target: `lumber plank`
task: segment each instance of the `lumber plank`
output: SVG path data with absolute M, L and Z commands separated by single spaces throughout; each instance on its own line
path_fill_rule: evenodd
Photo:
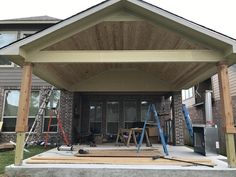
M 21 83 L 20 96 L 19 103 L 17 120 L 16 125 L 17 138 L 16 142 L 15 161 L 15 165 L 19 166 L 20 165 L 22 164 L 23 157 L 23 153 L 25 136 L 25 132 L 28 131 L 28 121 L 30 96 L 31 92 L 32 76 L 32 64 L 30 63 L 24 63 L 22 77 Z
M 133 151 L 116 151 L 109 150 L 105 151 L 88 151 L 88 154 L 79 154 L 79 153 L 74 156 L 83 157 L 151 157 L 157 155 L 161 155 L 163 154 L 159 151 L 158 150 L 154 151 L 142 151 L 138 153 L 135 151 L 137 150 Z
M 25 63 L 23 67 L 23 70 L 21 83 L 20 96 L 19 103 L 17 120 L 16 127 L 16 132 L 24 132 L 28 131 L 28 121 L 30 98 L 31 93 L 32 75 L 32 64 L 30 63 Z
M 133 158 L 125 157 L 127 158 L 115 157 L 117 158 L 109 157 L 102 157 L 104 158 L 96 157 L 33 157 L 25 162 L 28 164 L 115 164 L 132 165 L 130 164 L 137 165 L 189 165 L 189 163 L 179 162 L 173 161 L 166 159 L 161 159 L 153 160 L 150 158 Z M 179 159 L 186 160 L 194 162 L 203 163 L 209 165 L 214 165 L 214 164 L 211 160 L 207 159 L 199 159 L 181 158 L 177 158 Z

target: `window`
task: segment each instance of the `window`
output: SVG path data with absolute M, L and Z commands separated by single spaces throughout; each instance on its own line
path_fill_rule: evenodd
M 144 122 L 145 122 L 145 121 L 147 117 L 147 113 L 150 103 L 151 105 L 150 99 L 149 101 L 147 100 L 142 100 L 141 103 L 141 121 Z M 148 122 L 154 122 L 155 118 L 154 120 L 154 115 L 152 110 L 150 113 L 150 117 L 148 118 Z M 155 104 L 156 109 L 158 112 L 157 105 L 157 104 Z
M 17 40 L 17 32 L 0 32 L 0 48 L 5 46 Z M 6 59 L 7 58 L 1 57 L 0 60 L 0 67 L 9 67 L 14 66 L 13 63 Z
M 117 101 L 108 101 L 107 104 L 107 116 L 106 114 L 107 122 L 107 133 L 110 134 L 116 134 L 118 131 L 119 115 L 119 102 Z
M 102 119 L 102 102 L 91 102 L 89 106 L 89 113 L 90 127 L 90 131 L 95 134 L 97 134 L 101 133 Z
M 5 132 L 15 132 L 15 128 L 17 115 L 18 109 L 19 99 L 20 91 L 18 90 L 6 90 L 5 93 L 5 100 L 3 118 L 3 126 L 2 131 Z M 39 106 L 39 91 L 32 91 L 31 94 L 30 104 L 29 117 L 28 126 L 29 126 L 28 130 L 29 130 L 33 123 L 35 119 L 35 115 L 37 114 Z
M 137 105 L 136 101 L 125 101 L 124 104 L 124 114 L 125 124 L 125 128 L 132 128 L 133 126 L 137 121 Z
M 194 96 L 193 94 L 194 92 L 194 87 L 192 87 L 186 90 L 182 90 L 182 100 L 185 100 L 190 98 Z
M 0 48 L 5 46 L 17 40 L 17 32 L 0 32 Z
M 149 105 L 149 102 L 145 100 L 142 100 L 141 103 L 141 121 L 144 122 L 146 118 L 147 113 Z
M 49 128 L 49 132 L 56 132 L 58 131 L 57 118 L 52 111 L 52 108 L 57 108 L 58 105 L 60 100 L 60 91 L 58 90 L 54 90 L 51 95 L 49 101 L 48 106 L 47 104 L 47 109 L 45 110 L 45 114 L 43 122 L 43 132 L 48 132 L 48 129 L 49 121 L 52 114 L 52 117 L 51 124 Z

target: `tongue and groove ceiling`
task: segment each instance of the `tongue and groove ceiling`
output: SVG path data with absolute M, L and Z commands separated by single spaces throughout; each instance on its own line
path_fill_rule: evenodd
M 207 49 L 206 47 L 202 47 L 201 45 L 197 43 L 187 39 L 180 35 L 171 31 L 160 26 L 154 25 L 146 21 L 116 21 L 114 22 L 103 22 L 96 25 L 90 28 L 76 34 L 72 36 L 46 48 L 43 50 L 161 50 L 184 49 Z
M 54 71 L 54 78 L 58 77 L 58 80 L 65 80 L 67 86 L 70 90 L 91 91 L 172 91 L 180 88 L 186 83 L 192 81 L 191 77 L 196 76 L 199 69 L 212 67 L 213 63 L 185 62 L 175 62 L 169 63 L 165 62 L 129 63 L 110 63 L 108 62 L 104 63 L 49 63 L 34 64 L 43 70 L 43 68 Z M 208 48 L 179 34 L 160 26 L 154 25 L 147 21 L 105 21 L 73 35 L 69 37 L 43 49 L 43 51 L 92 51 L 104 50 L 105 51 L 117 50 L 121 51 L 134 50 L 208 50 Z M 135 88 L 130 86 L 121 90 L 109 87 L 117 82 L 122 82 L 116 78 L 106 81 L 110 83 L 105 84 L 95 83 L 102 86 L 95 89 L 83 86 L 83 90 L 80 86 L 80 84 L 95 77 L 103 77 L 98 81 L 108 78 L 99 75 L 110 75 L 114 74 L 113 71 L 125 72 L 129 75 L 145 75 L 145 76 L 153 79 L 149 82 L 159 82 L 164 87 L 158 88 L 161 86 L 152 86 L 152 83 L 148 83 L 136 77 L 131 78 L 129 82 L 133 83 L 140 82 L 139 88 Z M 147 89 L 144 85 L 148 85 L 152 88 Z M 122 73 L 120 77 L 125 77 Z

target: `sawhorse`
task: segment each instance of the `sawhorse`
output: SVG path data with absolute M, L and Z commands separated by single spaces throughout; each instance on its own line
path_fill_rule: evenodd
M 128 129 L 119 129 L 118 133 L 117 134 L 116 143 L 114 144 L 118 145 L 119 143 L 119 139 L 128 147 L 129 147 L 131 139 L 132 137 L 133 139 L 133 141 L 136 146 L 138 145 L 136 137 L 136 133 L 140 133 L 142 132 L 142 128 L 132 128 Z M 150 143 L 147 131 L 145 130 L 146 143 L 149 148 L 151 145 L 151 143 Z M 126 136 L 126 138 L 124 134 L 128 134 Z

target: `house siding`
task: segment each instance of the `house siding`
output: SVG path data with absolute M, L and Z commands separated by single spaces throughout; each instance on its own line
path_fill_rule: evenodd
M 236 96 L 236 64 L 232 65 L 232 66 L 228 68 L 229 80 L 230 84 L 230 88 L 231 96 Z M 218 76 L 217 74 L 212 77 L 212 87 L 214 95 L 214 99 L 216 100 L 220 100 L 219 84 L 218 80 Z
M 22 68 L 18 67 L 0 67 L 0 87 L 11 86 L 20 86 L 21 82 L 22 70 Z M 49 86 L 49 84 L 41 79 L 33 75 L 32 80 L 32 86 Z

